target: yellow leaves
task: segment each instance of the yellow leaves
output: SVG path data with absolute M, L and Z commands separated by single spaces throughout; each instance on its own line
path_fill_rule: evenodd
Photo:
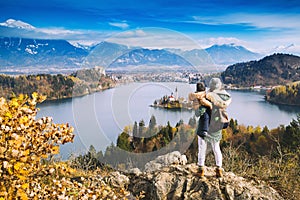
M 19 122 L 21 123 L 19 124 L 24 124 L 26 126 L 27 125 L 29 120 L 28 117 L 29 116 L 24 115 L 26 116 L 21 117 Z
M 18 189 L 17 193 L 17 197 L 18 197 L 22 200 L 28 200 L 28 196 L 27 195 L 24 191 L 23 189 Z
M 0 155 L 2 155 L 6 150 L 6 148 L 1 146 L 0 147 Z
M 48 158 L 48 155 L 47 154 L 43 154 L 42 153 L 41 158 Z M 35 160 L 36 160 L 36 159 L 35 158 Z
M 25 184 L 21 184 L 23 185 L 21 186 L 23 189 L 27 189 L 29 186 L 29 184 L 27 183 L 23 183 Z
M 18 162 L 14 165 L 14 169 L 17 171 L 21 170 L 19 169 L 21 168 L 25 165 L 24 164 L 20 162 Z
M 27 177 L 22 175 L 18 175 L 16 176 L 20 179 L 19 180 L 23 181 L 27 180 Z
M 31 95 L 34 103 L 35 102 L 40 103 L 43 102 L 45 99 L 46 101 L 46 96 L 40 95 L 36 92 L 34 92 L 35 93 L 31 93 L 33 94 Z
M 29 194 L 35 194 L 30 185 L 28 184 L 34 184 L 40 189 L 40 185 L 48 182 L 41 182 L 43 176 L 50 174 L 55 175 L 56 169 L 48 170 L 47 166 L 41 164 L 41 158 L 47 158 L 51 155 L 59 154 L 59 144 L 63 144 L 67 142 L 72 141 L 74 136 L 72 127 L 67 124 L 54 124 L 51 117 L 44 117 L 39 120 L 35 120 L 37 112 L 36 104 L 45 100 L 45 96 L 41 96 L 37 93 L 33 93 L 30 97 L 23 95 L 16 97 L 7 102 L 4 98 L 0 98 L 0 120 L 1 124 L 0 129 L 0 157 L 3 161 L 0 165 L 0 170 L 1 184 L 5 184 L 5 192 L 3 195 L 5 199 L 29 199 Z M 60 168 L 59 172 L 62 174 L 69 174 L 70 168 L 65 166 Z M 46 197 L 50 198 L 51 196 Z
M 8 167 L 7 170 L 9 174 L 9 175 L 13 175 L 13 169 L 10 167 Z
M 36 100 L 38 97 L 39 96 L 37 92 L 33 92 L 35 93 L 31 93 L 33 94 L 31 95 L 34 100 Z
M 11 112 L 9 111 L 7 112 L 6 112 L 4 116 L 9 119 L 11 119 L 13 117 Z
M 22 152 L 22 153 L 24 157 L 29 155 L 30 154 L 30 150 L 28 149 Z
M 10 101 L 10 106 L 13 107 L 18 107 L 20 105 L 18 101 L 18 99 L 14 98 Z
M 40 160 L 40 158 L 35 155 L 33 155 L 30 157 L 31 161 L 35 162 Z
M 51 153 L 54 154 L 58 154 L 59 152 L 59 146 L 53 146 L 51 150 Z
M 22 156 L 21 158 L 20 156 L 20 161 L 23 162 L 27 162 L 28 158 L 27 156 Z

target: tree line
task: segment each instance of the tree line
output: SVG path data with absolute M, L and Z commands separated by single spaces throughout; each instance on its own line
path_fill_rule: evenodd
M 277 86 L 275 87 L 266 94 L 266 100 L 270 102 L 281 104 L 296 105 L 300 106 L 300 94 L 299 89 L 300 91 L 300 81 L 296 81 L 298 82 L 289 83 L 291 84 Z
M 109 77 L 102 74 L 96 69 L 83 69 L 69 75 L 55 74 L 57 75 L 44 74 L 11 76 L 7 75 L 0 75 L 0 96 L 9 99 L 20 94 L 25 94 L 29 95 L 34 92 L 38 92 L 39 94 L 47 96 L 47 100 L 54 100 L 74 97 L 75 96 L 80 96 L 97 91 L 113 87 L 115 83 Z

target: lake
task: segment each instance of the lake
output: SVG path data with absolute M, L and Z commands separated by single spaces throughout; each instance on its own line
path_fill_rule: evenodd
M 162 125 L 166 125 L 168 120 L 173 127 L 181 118 L 186 124 L 193 115 L 193 111 L 173 111 L 150 107 L 154 100 L 160 98 L 165 95 L 171 95 L 172 92 L 174 96 L 187 98 L 188 93 L 195 91 L 195 85 L 186 84 L 186 83 L 169 82 L 163 83 L 152 82 L 148 83 L 132 83 L 89 95 L 71 99 L 46 102 L 38 106 L 40 110 L 37 117 L 48 116 L 52 116 L 55 123 L 70 123 L 75 129 L 75 138 L 74 143 L 61 146 L 61 154 L 63 158 L 67 158 L 71 153 L 79 154 L 85 152 L 91 144 L 98 150 L 104 151 L 109 144 L 115 143 L 118 136 L 127 125 L 133 125 L 134 121 L 138 122 L 143 119 L 147 127 L 152 114 L 156 117 L 157 124 Z M 237 91 L 228 91 L 232 97 L 232 102 L 228 109 L 228 113 L 231 118 L 237 119 L 239 124 L 256 126 L 260 125 L 262 127 L 266 125 L 270 128 L 274 128 L 280 125 L 286 125 L 300 113 L 300 107 L 275 105 L 265 101 L 263 95 L 255 92 Z M 178 92 L 175 92 L 176 88 Z

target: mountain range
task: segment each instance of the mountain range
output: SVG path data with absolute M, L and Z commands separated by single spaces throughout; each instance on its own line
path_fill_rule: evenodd
M 225 64 L 257 59 L 260 55 L 252 52 L 240 46 L 236 46 L 232 44 L 228 45 L 216 45 L 204 50 L 196 49 L 185 51 L 178 49 L 149 49 L 138 47 L 130 47 L 119 44 L 107 42 L 102 42 L 89 48 L 77 46 L 74 46 L 65 40 L 50 40 L 22 38 L 0 37 L 0 70 L 3 72 L 26 70 L 35 71 L 54 71 L 73 70 L 79 68 L 86 67 L 90 68 L 98 66 L 108 67 L 112 69 L 125 69 L 129 67 L 148 66 L 175 66 L 185 68 L 193 66 L 197 67 L 200 66 L 205 68 L 205 71 L 210 71 L 212 66 L 225 66 Z
M 84 45 L 76 44 L 72 44 L 66 40 L 29 38 L 33 32 L 43 34 L 43 30 L 21 21 L 10 19 L 0 24 L 0 72 L 11 73 L 55 72 L 73 71 L 79 68 L 92 68 L 96 66 L 119 70 L 138 69 L 160 69 L 165 66 L 168 69 L 180 69 L 187 70 L 194 69 L 204 71 L 212 71 L 221 66 L 223 70 L 227 65 L 247 61 L 258 59 L 262 56 L 250 51 L 243 47 L 232 44 L 222 45 L 214 45 L 206 49 L 194 49 L 190 50 L 172 49 L 149 49 L 141 47 L 131 47 L 124 45 L 108 42 L 104 42 L 88 47 Z M 9 33 L 15 35 L 15 37 L 8 37 Z

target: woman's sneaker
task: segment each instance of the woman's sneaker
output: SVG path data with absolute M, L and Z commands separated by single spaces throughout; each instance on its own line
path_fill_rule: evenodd
M 215 170 L 216 174 L 217 179 L 218 178 L 223 177 L 223 169 L 221 167 L 217 167 Z
M 196 176 L 201 177 L 201 178 L 204 177 L 205 170 L 203 166 L 200 166 L 197 173 L 196 172 Z

